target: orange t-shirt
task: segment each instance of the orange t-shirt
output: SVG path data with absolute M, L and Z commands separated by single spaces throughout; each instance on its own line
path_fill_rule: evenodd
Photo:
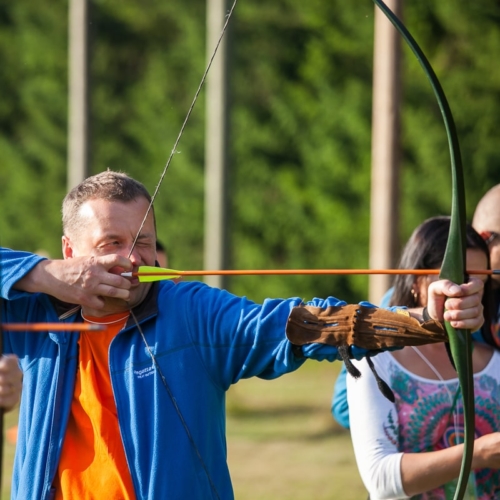
M 108 352 L 111 341 L 125 325 L 129 314 L 120 313 L 102 318 L 89 318 L 90 321 L 103 324 L 108 323 L 106 332 L 81 332 L 79 342 L 79 364 L 69 420 L 57 473 L 54 483 L 56 490 L 56 499 L 87 500 L 95 499 L 118 500 L 134 500 L 135 496 L 131 475 L 128 466 L 118 424 L 117 411 L 112 390 L 108 362 Z

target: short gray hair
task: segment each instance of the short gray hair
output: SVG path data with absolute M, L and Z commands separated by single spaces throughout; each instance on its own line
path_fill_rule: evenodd
M 140 197 L 144 198 L 151 203 L 151 197 L 144 185 L 124 173 L 107 170 L 96 175 L 89 177 L 82 182 L 70 191 L 63 200 L 62 209 L 62 215 L 63 233 L 67 235 L 72 232 L 78 227 L 79 211 L 80 207 L 86 202 L 92 199 L 102 199 L 110 201 L 130 202 Z

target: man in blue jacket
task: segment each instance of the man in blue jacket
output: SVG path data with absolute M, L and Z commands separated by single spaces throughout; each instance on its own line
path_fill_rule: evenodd
M 144 186 L 126 175 L 107 171 L 87 179 L 68 194 L 63 203 L 63 260 L 48 260 L 32 254 L 5 249 L 1 252 L 3 313 L 7 321 L 87 322 L 100 324 L 109 329 L 103 333 L 4 333 L 5 350 L 18 355 L 24 374 L 12 492 L 13 499 L 200 499 L 232 499 L 233 493 L 226 461 L 225 417 L 225 391 L 239 379 L 256 376 L 270 380 L 299 368 L 307 358 L 333 360 L 338 358 L 336 333 L 328 332 L 326 341 L 293 345 L 287 338 L 290 318 L 306 309 L 308 317 L 343 310 L 345 303 L 331 297 L 303 304 L 300 298 L 281 300 L 268 299 L 261 305 L 197 282 L 143 284 L 121 276 L 122 272 L 137 270 L 138 266 L 156 264 L 154 212 L 149 213 L 134 246 L 134 242 L 151 200 Z M 430 291 L 428 313 L 437 325 L 445 316 L 455 327 L 477 329 L 482 323 L 480 279 L 460 286 L 447 281 L 437 281 Z M 325 322 L 305 321 L 295 321 L 294 336 L 325 328 Z M 365 355 L 371 348 L 368 344 L 348 347 L 351 355 Z M 419 324 L 423 311 L 413 311 L 407 320 Z M 345 325 L 345 331 L 357 331 L 352 321 Z M 379 310 L 396 318 L 402 315 Z M 337 323 L 330 319 L 327 326 Z

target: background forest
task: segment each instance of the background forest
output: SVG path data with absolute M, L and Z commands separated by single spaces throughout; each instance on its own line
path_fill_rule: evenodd
M 368 262 L 371 106 L 374 5 L 371 1 L 308 0 L 239 0 L 230 31 L 231 75 L 230 255 L 232 268 L 310 267 L 366 267 Z M 92 174 L 108 168 L 124 170 L 153 190 L 156 185 L 205 67 L 205 0 L 93 0 L 91 13 L 92 27 Z M 0 242 L 5 246 L 34 251 L 43 249 L 56 258 L 60 255 L 60 204 L 66 190 L 67 82 L 67 1 L 42 2 L 0 0 Z M 409 0 L 404 3 L 404 21 L 429 58 L 447 94 L 457 124 L 465 169 L 469 219 L 476 202 L 489 187 L 500 182 L 500 149 L 497 142 L 500 128 L 500 4 L 495 0 Z M 401 175 L 401 237 L 404 242 L 414 227 L 428 216 L 449 213 L 451 195 L 448 147 L 440 113 L 428 83 L 418 63 L 405 47 L 403 66 L 403 159 Z M 204 97 L 202 93 L 179 146 L 156 203 L 159 237 L 168 245 L 172 266 L 186 270 L 202 267 L 203 215 Z M 257 300 L 273 295 L 310 297 L 333 294 L 351 301 L 366 297 L 367 278 L 298 277 L 276 278 L 243 277 L 231 280 L 229 289 Z

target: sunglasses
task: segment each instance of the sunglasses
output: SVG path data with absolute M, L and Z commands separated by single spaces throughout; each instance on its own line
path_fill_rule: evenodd
M 482 233 L 481 231 L 481 236 L 487 245 L 490 245 L 496 238 L 500 237 L 500 233 L 499 233 L 492 231 L 483 231 Z

